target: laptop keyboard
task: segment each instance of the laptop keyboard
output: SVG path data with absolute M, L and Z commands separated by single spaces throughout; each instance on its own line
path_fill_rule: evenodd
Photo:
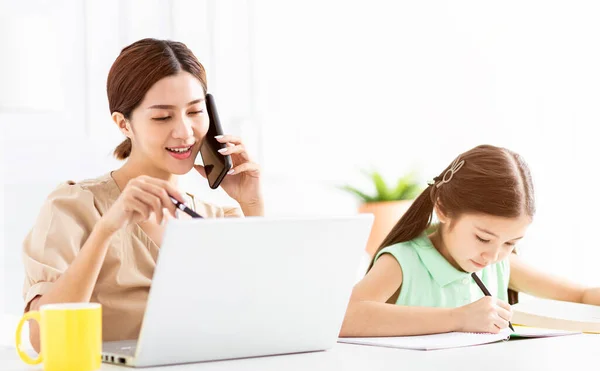
M 128 356 L 132 357 L 135 356 L 137 341 L 131 340 L 132 341 L 127 341 L 107 342 L 103 344 L 103 352 L 108 353 Z

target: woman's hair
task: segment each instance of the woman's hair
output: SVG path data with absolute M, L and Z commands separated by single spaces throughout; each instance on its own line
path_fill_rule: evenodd
M 141 103 L 149 89 L 157 82 L 163 78 L 177 74 L 182 71 L 188 72 L 199 80 L 206 93 L 207 86 L 205 69 L 187 46 L 179 42 L 147 38 L 138 41 L 124 48 L 113 64 L 108 75 L 107 84 L 107 91 L 110 113 L 120 112 L 126 119 L 130 119 L 132 111 Z M 124 160 L 131 154 L 131 141 L 128 137 L 115 149 L 114 154 L 117 159 Z
M 440 211 L 451 218 L 456 218 L 466 213 L 478 213 L 511 218 L 520 216 L 524 214 L 533 217 L 535 213 L 534 191 L 530 171 L 523 158 L 510 150 L 489 145 L 481 145 L 462 154 L 449 166 L 418 196 L 411 206 L 392 229 L 374 255 L 387 246 L 412 240 L 426 231 L 431 223 L 436 203 Z M 397 296 L 397 292 L 390 300 Z

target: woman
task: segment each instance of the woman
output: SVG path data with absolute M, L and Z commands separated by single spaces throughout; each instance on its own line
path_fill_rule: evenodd
M 180 190 L 177 185 L 178 176 L 188 173 L 192 168 L 205 177 L 204 167 L 193 164 L 209 126 L 204 100 L 207 89 L 205 70 L 190 50 L 182 43 L 145 38 L 123 49 L 109 72 L 107 86 L 109 105 L 113 120 L 126 138 L 113 152 L 118 159 L 127 160 L 122 167 L 98 178 L 75 183 L 67 182 L 50 194 L 23 246 L 26 277 L 24 288 L 25 311 L 35 310 L 44 304 L 70 302 L 97 302 L 103 305 L 103 339 L 107 341 L 138 338 L 150 286 L 165 226 L 163 220 L 178 213 L 169 196 L 173 196 L 206 218 L 263 215 L 263 199 L 261 194 L 259 166 L 249 158 L 241 139 L 227 134 L 217 139 L 228 146 L 222 155 L 232 155 L 233 167 L 220 185 L 242 208 L 223 208 L 205 203 Z M 36 323 L 31 323 L 30 338 L 35 349 L 39 351 L 39 331 Z

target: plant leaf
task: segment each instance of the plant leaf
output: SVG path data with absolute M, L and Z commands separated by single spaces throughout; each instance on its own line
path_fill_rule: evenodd
M 371 177 L 375 185 L 376 191 L 376 198 L 381 201 L 388 201 L 392 200 L 392 195 L 385 181 L 380 173 L 376 171 L 371 172 Z
M 414 199 L 422 192 L 422 188 L 417 184 L 411 184 L 405 191 L 404 195 L 402 196 L 407 200 Z
M 395 187 L 389 187 L 380 172 L 376 171 L 368 171 L 364 169 L 360 171 L 373 182 L 376 190 L 375 195 L 370 195 L 353 187 L 348 185 L 340 187 L 339 188 L 351 193 L 366 203 L 405 200 L 412 200 L 421 192 L 422 188 L 416 180 L 416 175 L 414 171 L 398 179 Z
M 419 194 L 421 190 L 420 186 L 416 180 L 415 181 L 416 176 L 414 172 L 412 172 L 402 177 L 398 180 L 397 185 L 393 193 L 395 200 L 410 200 L 415 198 Z
M 399 179 L 396 187 L 393 192 L 393 196 L 394 200 L 402 200 L 406 199 L 404 195 L 409 185 L 404 177 Z
M 346 185 L 339 188 L 353 194 L 366 203 L 375 201 L 375 198 L 366 194 L 363 192 L 351 186 Z

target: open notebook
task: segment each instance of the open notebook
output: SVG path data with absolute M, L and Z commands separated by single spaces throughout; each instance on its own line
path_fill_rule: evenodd
M 512 323 L 526 326 L 555 329 L 596 333 L 600 333 L 600 307 L 596 306 L 574 303 L 543 299 L 532 299 L 525 302 L 521 302 L 513 306 L 513 312 Z
M 515 326 L 515 330 L 514 334 L 510 329 L 505 329 L 498 334 L 480 333 L 468 333 L 454 332 L 438 334 L 414 336 L 388 337 L 339 338 L 337 342 L 363 345 L 408 349 L 419 350 L 432 350 L 472 346 L 507 340 L 512 337 L 519 338 L 533 338 L 559 336 L 579 334 L 579 332 L 573 332 L 557 330 L 552 330 Z

